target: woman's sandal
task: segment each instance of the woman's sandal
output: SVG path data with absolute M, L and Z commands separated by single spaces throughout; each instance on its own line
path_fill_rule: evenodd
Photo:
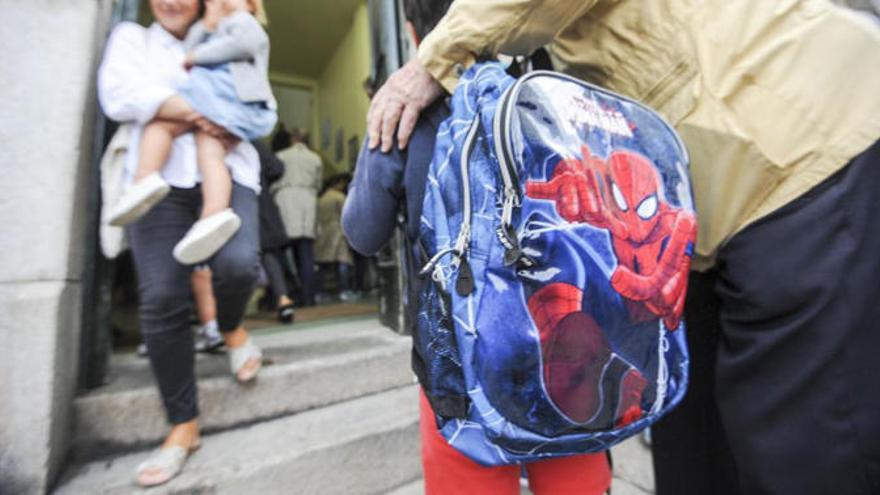
M 166 483 L 178 475 L 182 470 L 183 466 L 190 455 L 200 448 L 200 444 L 198 443 L 188 449 L 184 447 L 180 446 L 163 447 L 154 452 L 148 459 L 138 465 L 136 469 L 136 481 L 139 486 L 146 488 L 160 485 Z M 159 474 L 148 475 L 146 471 L 153 471 Z
M 242 345 L 234 348 L 227 348 L 231 370 L 236 379 L 241 383 L 249 383 L 255 379 L 262 365 L 262 353 L 259 347 L 255 345 L 250 337 Z M 247 369 L 246 365 L 250 362 L 255 361 L 256 364 Z

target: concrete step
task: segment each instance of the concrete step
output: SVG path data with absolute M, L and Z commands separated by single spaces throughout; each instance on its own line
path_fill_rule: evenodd
M 655 483 L 651 450 L 641 434 L 621 443 L 612 448 L 612 456 L 614 464 L 612 487 L 612 494 L 617 495 L 651 495 L 655 493 Z
M 189 459 L 182 475 L 166 485 L 149 490 L 149 494 L 322 494 L 380 494 L 408 484 L 420 476 L 418 428 L 418 398 L 417 385 L 403 387 L 235 430 L 204 436 L 202 448 Z M 133 472 L 151 452 L 145 451 L 92 462 L 70 469 L 55 494 L 128 494 L 138 491 L 133 483 Z
M 296 326 L 254 332 L 255 341 L 263 348 L 266 364 L 255 385 L 242 387 L 232 379 L 226 355 L 198 355 L 196 365 L 197 369 L 202 432 L 208 433 L 228 430 L 368 395 L 414 383 L 410 368 L 410 341 L 380 326 L 375 318 L 360 318 L 315 325 L 305 330 L 290 330 Z M 81 461 L 155 445 L 167 431 L 165 415 L 146 359 L 131 355 L 114 356 L 111 366 L 112 382 L 75 400 L 74 459 Z

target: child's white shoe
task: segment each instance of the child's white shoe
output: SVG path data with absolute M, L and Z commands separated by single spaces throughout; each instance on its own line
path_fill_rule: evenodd
M 179 262 L 186 265 L 196 264 L 209 258 L 217 252 L 240 228 L 241 220 L 231 209 L 228 208 L 219 212 L 197 221 L 177 244 L 173 251 L 174 258 Z
M 167 196 L 170 191 L 170 187 L 161 177 L 157 171 L 145 177 L 131 185 L 113 206 L 107 218 L 109 224 L 115 226 L 123 226 L 134 222 L 146 213 L 155 205 Z

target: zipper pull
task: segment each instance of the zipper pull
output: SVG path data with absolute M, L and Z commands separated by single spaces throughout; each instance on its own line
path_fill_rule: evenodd
M 467 297 L 474 291 L 474 276 L 468 261 L 466 255 L 462 255 L 460 261 L 458 276 L 456 282 L 456 291 L 460 297 Z
M 504 262 L 505 266 L 510 266 L 516 263 L 522 255 L 518 239 L 512 225 L 502 223 L 496 230 L 496 236 L 498 237 L 499 241 L 505 249 L 504 254 Z
M 457 255 L 457 252 L 455 248 L 447 248 L 436 253 L 422 268 L 419 272 L 418 275 L 419 278 L 425 278 L 429 274 L 433 272 L 435 267 L 440 260 L 444 257 L 449 254 L 453 254 Z
M 511 266 L 519 262 L 522 256 L 522 251 L 518 248 L 513 249 L 507 249 L 504 254 L 503 261 L 505 266 Z
M 521 252 L 520 251 L 519 257 L 516 261 L 517 265 L 519 269 L 530 269 L 536 267 L 537 263 L 533 258 Z

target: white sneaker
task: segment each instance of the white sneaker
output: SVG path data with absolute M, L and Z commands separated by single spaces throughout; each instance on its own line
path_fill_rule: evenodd
M 173 251 L 174 258 L 179 262 L 186 265 L 196 264 L 209 258 L 217 252 L 240 228 L 241 220 L 231 209 L 228 208 L 219 212 L 195 222 L 183 238 L 178 242 Z
M 132 184 L 112 207 L 107 217 L 107 222 L 114 226 L 123 226 L 134 222 L 146 213 L 155 205 L 168 195 L 170 187 L 161 177 L 159 173 L 153 173 Z
M 224 345 L 224 340 L 219 331 L 216 320 L 211 321 L 198 327 L 194 336 L 194 343 L 195 351 L 209 353 L 214 352 Z

